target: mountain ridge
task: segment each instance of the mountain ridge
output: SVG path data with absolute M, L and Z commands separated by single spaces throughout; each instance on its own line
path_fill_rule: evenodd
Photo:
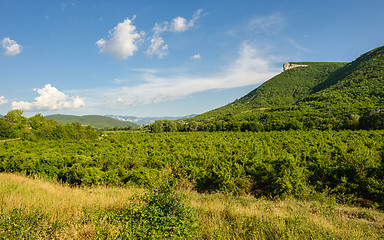
M 309 94 L 315 86 L 316 86 L 331 74 L 347 64 L 343 62 L 289 62 L 292 64 L 303 65 L 307 65 L 307 67 L 292 68 L 281 73 L 273 77 L 265 82 L 257 88 L 235 101 L 226 105 L 202 114 L 196 116 L 194 119 L 198 121 L 204 121 L 205 118 L 213 118 L 211 117 L 220 118 L 230 113 L 227 112 L 240 111 L 252 111 L 256 109 L 268 109 L 276 107 L 284 107 L 295 103 Z
M 108 128 L 129 128 L 138 127 L 138 125 L 130 122 L 126 122 L 117 120 L 112 118 L 100 115 L 89 115 L 77 116 L 73 115 L 57 114 L 52 114 L 54 115 L 50 115 L 44 116 L 44 117 L 49 120 L 54 120 L 61 124 L 65 124 L 74 122 L 78 122 L 82 124 L 83 125 L 89 125 L 99 129 Z
M 166 117 L 168 116 L 162 117 L 143 117 L 131 116 L 113 115 L 104 115 L 107 117 L 113 118 L 122 121 L 127 121 L 140 125 L 144 125 L 153 123 L 158 120 L 178 120 L 182 119 L 189 118 L 196 116 L 196 114 L 189 114 L 191 115 L 176 117 Z
M 384 45 L 363 54 L 350 63 L 324 62 L 302 62 L 293 64 L 309 66 L 292 68 L 273 77 L 238 100 L 221 107 L 185 120 L 187 125 L 180 128 L 188 131 L 193 124 L 193 130 L 224 131 L 261 131 L 299 129 L 384 129 Z

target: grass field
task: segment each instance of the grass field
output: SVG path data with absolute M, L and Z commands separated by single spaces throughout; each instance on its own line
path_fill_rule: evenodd
M 135 235 L 129 224 L 136 224 L 133 230 L 138 229 L 145 233 L 148 223 L 125 218 L 132 215 L 123 214 L 141 207 L 146 203 L 141 200 L 145 190 L 138 188 L 99 187 L 83 188 L 71 188 L 49 180 L 33 179 L 19 175 L 0 173 L 0 239 L 118 239 L 126 237 L 130 239 L 146 238 L 151 239 L 161 238 L 226 239 L 377 239 L 384 238 L 384 213 L 373 209 L 369 209 L 339 205 L 330 201 L 301 201 L 289 199 L 272 201 L 248 196 L 237 197 L 221 194 L 200 194 L 190 190 L 185 186 L 176 191 L 182 196 L 182 206 L 191 210 L 192 216 L 190 220 L 192 224 L 186 235 L 162 235 L 162 231 L 158 231 L 154 234 Z M 154 219 L 158 216 L 150 215 Z

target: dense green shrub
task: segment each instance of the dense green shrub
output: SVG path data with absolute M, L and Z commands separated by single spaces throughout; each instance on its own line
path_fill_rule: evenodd
M 16 141 L 0 143 L 0 172 L 19 172 L 29 175 L 38 175 L 55 179 L 70 185 L 88 186 L 93 185 L 132 185 L 150 188 L 162 181 L 163 177 L 171 175 L 176 179 L 182 179 L 199 192 L 222 192 L 235 195 L 252 194 L 256 196 L 279 197 L 293 196 L 304 199 L 320 194 L 331 194 L 341 201 L 350 203 L 371 202 L 371 206 L 384 206 L 384 156 L 383 131 L 323 131 L 314 130 L 310 131 L 233 132 L 156 133 L 130 132 L 111 133 L 101 139 L 88 139 L 74 140 L 68 139 L 54 140 Z
M 191 238 L 196 230 L 195 221 L 192 210 L 186 203 L 183 196 L 175 190 L 174 183 L 172 182 L 165 182 L 159 186 L 150 190 L 138 198 L 139 202 L 135 204 L 131 204 L 122 209 L 113 209 L 107 210 L 105 214 L 108 216 L 108 221 L 112 223 L 116 221 L 120 224 L 122 224 L 122 227 L 117 235 L 117 238 L 122 239 L 186 239 Z M 137 201 L 135 198 L 131 200 Z

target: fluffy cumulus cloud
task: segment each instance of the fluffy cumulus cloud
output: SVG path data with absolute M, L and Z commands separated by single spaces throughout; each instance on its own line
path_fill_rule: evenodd
M 238 57 L 221 72 L 216 73 L 212 76 L 201 77 L 181 75 L 176 73 L 170 75 L 170 77 L 162 77 L 156 71 L 146 72 L 142 75 L 143 83 L 137 86 L 109 89 L 108 98 L 113 99 L 116 104 L 122 104 L 132 106 L 171 101 L 177 99 L 196 93 L 211 90 L 226 89 L 251 85 L 259 84 L 267 80 L 282 71 L 279 67 L 275 67 L 274 63 L 278 61 L 275 57 L 267 55 L 264 51 L 251 44 L 243 43 L 238 53 Z
M 15 101 L 12 102 L 12 109 L 19 109 L 27 111 L 39 111 L 54 110 L 74 108 L 79 108 L 85 106 L 85 102 L 84 99 L 77 96 L 75 97 L 69 96 L 47 83 L 42 89 L 34 89 L 40 96 L 36 97 L 34 102 L 30 102 L 20 101 L 19 102 Z
M 188 24 L 186 19 L 180 16 L 173 19 L 171 26 L 171 30 L 177 32 L 183 32 L 187 30 L 189 24 Z
M 148 56 L 156 55 L 160 58 L 162 58 L 168 54 L 168 46 L 161 35 L 164 32 L 183 32 L 188 30 L 191 28 L 196 27 L 196 23 L 198 19 L 204 16 L 202 9 L 198 9 L 193 15 L 192 19 L 188 20 L 180 16 L 173 19 L 171 22 L 172 23 L 164 22 L 161 24 L 156 23 L 153 29 L 153 34 L 150 40 L 151 43 L 146 52 Z
M 192 19 L 188 21 L 188 20 L 180 16 L 173 19 L 171 23 L 170 31 L 179 32 L 183 32 L 195 26 L 196 22 L 202 15 L 203 10 L 202 9 L 198 9 L 193 15 Z
M 150 44 L 145 52 L 146 55 L 151 56 L 156 55 L 160 58 L 162 58 L 168 54 L 168 45 L 166 44 L 164 38 L 160 35 L 164 32 L 184 32 L 191 28 L 196 27 L 196 22 L 204 15 L 202 9 L 199 9 L 193 14 L 192 19 L 188 20 L 180 16 L 175 18 L 169 24 L 167 21 L 160 24 L 156 23 L 152 30 L 153 34 L 150 38 L 144 39 L 145 33 L 144 31 L 138 31 L 132 21 L 133 21 L 135 17 L 132 20 L 127 18 L 123 22 L 119 23 L 110 31 L 107 39 L 101 38 L 95 43 L 99 49 L 99 53 L 107 53 L 120 60 L 124 60 L 131 56 L 133 56 L 134 52 L 138 50 L 140 44 L 145 40 L 149 40 Z
M 7 103 L 9 101 L 7 100 L 6 100 L 4 96 L 0 96 L 0 105 L 3 104 Z
M 14 56 L 20 54 L 22 50 L 22 46 L 16 43 L 16 41 L 10 39 L 10 38 L 7 37 L 2 40 L 2 46 L 5 50 L 5 51 L 4 55 L 9 56 Z
M 101 53 L 107 53 L 114 57 L 118 59 L 124 60 L 131 56 L 133 56 L 134 52 L 138 50 L 138 46 L 141 41 L 144 34 L 143 32 L 138 32 L 130 19 L 127 18 L 116 26 L 109 33 L 108 39 L 106 40 L 102 38 L 96 42 L 96 44 L 100 50 L 98 51 Z
M 156 55 L 160 58 L 162 58 L 168 54 L 168 45 L 166 44 L 165 43 L 163 39 L 160 35 L 160 33 L 165 31 L 167 28 L 167 23 L 165 23 L 162 25 L 160 25 L 156 23 L 154 28 L 153 29 L 154 34 L 153 35 L 150 41 L 151 41 L 151 43 L 146 52 L 147 55 L 149 56 Z

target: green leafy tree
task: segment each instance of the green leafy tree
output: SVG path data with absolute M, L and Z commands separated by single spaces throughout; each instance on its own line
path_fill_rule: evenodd
M 4 139 L 11 138 L 14 136 L 14 130 L 11 122 L 8 120 L 4 118 L 0 118 L 0 139 Z

